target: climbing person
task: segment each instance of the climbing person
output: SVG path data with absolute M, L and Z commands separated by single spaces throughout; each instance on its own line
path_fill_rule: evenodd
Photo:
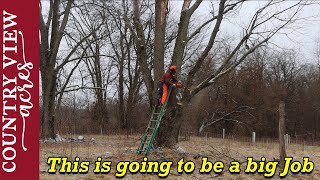
M 176 73 L 176 67 L 175 65 L 171 65 L 167 71 L 165 73 L 160 79 L 158 85 L 158 91 L 157 102 L 157 106 L 164 103 L 166 99 L 168 94 L 168 90 L 170 86 L 173 86 L 181 89 L 182 85 L 174 76 Z

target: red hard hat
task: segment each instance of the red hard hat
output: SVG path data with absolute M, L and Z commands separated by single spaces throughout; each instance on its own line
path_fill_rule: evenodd
M 171 67 L 170 65 L 170 70 L 175 71 L 176 71 L 176 67 L 177 66 L 173 65 Z

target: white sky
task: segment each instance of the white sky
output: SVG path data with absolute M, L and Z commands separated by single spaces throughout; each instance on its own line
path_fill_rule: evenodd
M 320 1 L 317 1 L 319 4 L 307 7 L 299 14 L 303 17 L 318 15 L 316 18 L 307 18 L 311 21 L 297 24 L 301 27 L 290 34 L 289 38 L 283 35 L 275 36 L 271 41 L 283 48 L 293 49 L 297 49 L 299 52 L 301 57 L 306 57 L 304 58 L 300 58 L 309 62 L 314 62 L 312 59 L 315 48 L 316 42 L 315 44 L 316 38 L 320 40 Z M 263 5 L 266 1 L 260 0 L 262 1 L 252 1 L 244 3 L 238 14 L 228 15 L 228 19 L 224 20 L 220 29 L 220 34 L 231 36 L 240 37 L 242 33 L 241 27 L 248 23 L 248 22 L 255 11 L 259 6 Z M 211 7 L 211 2 L 215 5 L 215 11 L 217 11 L 219 1 L 208 1 L 204 1 L 196 11 L 193 20 L 200 23 L 208 19 L 210 15 Z M 179 15 L 183 1 L 182 0 L 178 1 L 170 0 L 170 8 L 177 17 L 177 21 L 179 19 Z M 41 0 L 44 14 L 47 13 L 47 9 L 49 8 L 49 1 Z M 66 46 L 64 42 L 62 42 L 61 52 L 65 49 Z M 298 1 L 288 1 L 284 3 L 293 3 Z M 210 27 L 207 32 L 210 33 Z
M 320 40 L 320 1 L 312 1 L 316 4 L 305 7 L 299 14 L 299 17 L 307 19 L 305 20 L 300 20 L 295 26 L 286 32 L 290 32 L 288 36 L 282 35 L 278 35 L 274 36 L 271 42 L 275 43 L 278 47 L 289 49 L 296 49 L 301 57 L 308 62 L 314 62 L 313 59 L 316 46 L 315 40 Z M 220 32 L 229 36 L 240 36 L 242 31 L 240 26 L 243 26 L 249 22 L 252 16 L 256 11 L 256 9 L 264 5 L 268 1 L 256 1 L 252 0 L 248 2 L 245 2 L 237 14 L 228 15 L 228 19 L 224 20 L 221 25 Z M 219 1 L 204 1 L 195 12 L 196 21 L 202 22 L 211 17 L 207 16 L 212 9 L 211 3 L 213 3 L 215 8 L 216 13 L 217 13 Z M 183 1 L 170 1 L 170 8 L 178 17 L 183 3 Z M 288 1 L 281 3 L 286 6 L 299 1 Z
M 300 28 L 295 28 L 295 30 L 290 33 L 288 37 L 281 35 L 275 36 L 271 41 L 280 47 L 284 48 L 293 49 L 297 49 L 301 53 L 300 55 L 307 58 L 308 62 L 312 62 L 313 54 L 315 50 L 316 43 L 315 42 L 316 40 L 320 40 L 320 1 L 318 0 L 313 2 L 317 3 L 317 4 L 306 7 L 300 12 L 300 17 L 310 17 L 306 19 L 310 21 L 302 21 L 296 24 Z M 222 22 L 220 33 L 223 32 L 224 35 L 233 36 L 240 36 L 242 31 L 240 27 L 247 23 L 250 19 L 252 15 L 258 7 L 264 5 L 267 1 L 259 0 L 253 0 L 244 3 L 239 12 L 239 14 L 229 15 L 227 19 Z M 210 12 L 212 8 L 211 2 L 215 7 L 215 11 L 219 10 L 218 9 L 218 5 L 219 1 L 215 0 L 215 1 L 204 0 L 196 11 L 193 18 L 197 21 L 202 22 L 209 18 Z M 179 20 L 179 15 L 183 1 L 181 0 L 170 0 L 170 8 Z M 41 0 L 43 8 L 43 12 L 45 13 L 49 7 L 49 2 L 45 0 Z M 288 4 L 298 2 L 295 0 L 288 1 L 283 4 Z

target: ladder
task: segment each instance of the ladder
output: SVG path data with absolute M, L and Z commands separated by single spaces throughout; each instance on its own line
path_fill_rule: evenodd
M 137 148 L 137 153 L 140 154 L 144 151 L 146 155 L 149 155 L 151 149 L 153 145 L 153 143 L 157 134 L 160 123 L 164 114 L 167 102 L 170 96 L 172 90 L 172 86 L 170 86 L 167 97 L 163 105 L 155 106 L 152 112 L 152 114 L 148 124 L 147 128 L 143 137 L 142 137 L 140 145 L 138 149 Z

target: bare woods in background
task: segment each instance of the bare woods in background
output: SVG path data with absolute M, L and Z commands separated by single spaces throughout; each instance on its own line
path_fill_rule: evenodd
M 221 24 L 237 15 L 244 3 L 251 3 L 244 0 L 234 1 L 221 0 L 214 3 L 208 3 L 212 10 L 203 21 L 198 20 L 195 12 L 203 2 L 199 1 L 184 0 L 178 12 L 173 12 L 167 0 L 155 1 L 148 0 L 138 1 L 103 1 L 52 0 L 41 2 L 40 15 L 40 24 L 41 40 L 40 44 L 41 98 L 41 138 L 54 138 L 56 133 L 67 134 L 108 134 L 112 132 L 133 133 L 141 133 L 145 128 L 155 99 L 157 83 L 168 64 L 175 64 L 178 68 L 178 78 L 182 80 L 185 87 L 179 92 L 174 91 L 172 98 L 169 102 L 167 112 L 160 129 L 158 144 L 176 144 L 178 132 L 189 131 L 199 135 L 204 132 L 221 133 L 224 127 L 228 135 L 249 136 L 255 131 L 259 137 L 278 137 L 278 107 L 281 99 L 286 105 L 285 132 L 295 137 L 307 135 L 314 138 L 320 137 L 320 39 L 313 50 L 313 61 L 309 64 L 305 62 L 299 50 L 279 48 L 269 43 L 277 34 L 285 34 L 297 27 L 304 18 L 297 16 L 304 7 L 314 5 L 307 1 L 296 1 L 276 8 L 283 1 L 267 1 L 253 12 L 252 16 L 239 32 L 228 34 L 222 31 Z M 176 95 L 180 95 L 183 106 L 176 106 Z

